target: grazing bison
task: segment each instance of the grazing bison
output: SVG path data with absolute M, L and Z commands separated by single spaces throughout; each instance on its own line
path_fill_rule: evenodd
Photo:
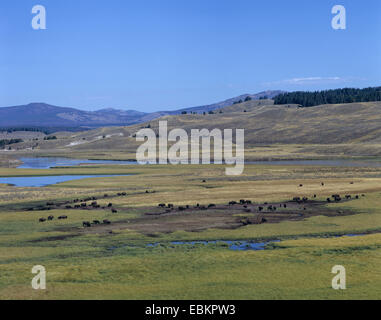
M 323 187 L 325 185 L 323 181 L 321 184 Z
M 86 203 L 82 203 L 81 206 L 82 208 L 87 207 L 87 204 Z
M 354 197 L 357 199 L 359 199 L 359 196 L 357 195 Z
M 41 218 L 40 217 L 39 222 L 45 222 L 47 220 L 45 218 Z
M 96 205 L 97 207 L 97 202 L 95 201 L 91 203 L 91 206 L 95 207 Z
M 98 220 L 93 220 L 93 224 L 96 225 L 100 224 L 100 221 Z
M 299 187 L 303 187 L 303 184 L 300 184 Z
M 58 219 L 60 220 L 64 220 L 68 218 L 67 216 L 63 215 L 64 216 L 59 216 Z
M 166 205 L 163 203 L 162 203 L 158 205 L 159 207 L 164 208 Z
M 104 221 L 103 219 L 103 224 L 111 224 L 111 222 L 109 220 L 105 219 Z
M 109 208 L 113 206 L 112 205 L 114 204 L 110 203 L 108 205 Z
M 72 206 L 68 205 L 64 207 L 67 209 L 72 209 Z
M 173 208 L 175 206 L 172 204 L 168 204 L 167 207 L 169 208 Z
M 91 223 L 86 221 L 84 222 L 83 223 L 83 227 L 87 228 L 85 227 L 91 227 Z
M 331 202 L 331 199 L 329 198 L 327 198 L 327 202 Z
M 345 195 L 345 198 L 348 200 L 352 198 L 351 195 Z
M 210 204 L 209 203 L 208 208 L 215 207 L 217 206 L 214 204 Z
M 282 205 L 285 207 L 283 208 L 287 208 L 287 205 L 286 204 Z
M 50 221 L 52 221 L 54 218 L 54 216 L 49 216 L 48 219 Z
M 235 201 L 231 201 L 230 200 L 229 205 L 235 205 L 238 203 Z
M 55 204 L 52 202 L 47 202 L 46 205 L 48 206 L 52 206 Z
M 258 210 L 259 212 L 263 211 L 264 208 L 260 206 L 259 208 L 258 206 Z
M 112 213 L 117 213 L 118 211 L 116 209 L 112 209 Z

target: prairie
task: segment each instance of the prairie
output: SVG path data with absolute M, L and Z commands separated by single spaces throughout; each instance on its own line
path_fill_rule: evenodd
M 378 267 L 381 261 L 381 208 L 381 168 L 347 168 L 343 167 L 246 165 L 244 173 L 241 177 L 229 177 L 224 174 L 224 165 L 154 166 L 89 165 L 45 170 L 17 169 L 0 169 L 0 176 L 25 176 L 71 174 L 132 174 L 126 176 L 77 180 L 40 188 L 18 188 L 4 185 L 0 187 L 0 299 L 380 299 L 381 275 Z M 263 251 L 231 251 L 225 243 L 173 245 L 173 241 L 218 240 L 245 241 L 266 241 L 276 239 L 281 241 L 269 244 Z M 31 267 L 42 264 L 47 270 L 47 290 L 38 292 L 31 288 Z M 242 220 L 249 220 L 258 214 L 257 207 L 265 203 L 272 204 L 289 203 L 287 209 L 278 209 L 276 213 L 264 210 L 263 215 L 269 221 L 259 224 L 243 224 Z M 333 265 L 345 265 L 347 272 L 347 290 L 335 291 L 331 287 Z M 94 196 L 101 208 L 67 209 L 64 205 L 76 199 L 83 200 Z M 326 198 L 336 194 L 350 194 L 354 198 L 336 203 L 326 203 Z M 82 221 L 110 220 L 110 225 L 94 225 L 90 228 L 83 228 Z M 228 201 L 245 199 L 253 202 L 245 208 L 241 205 L 228 206 Z M 294 197 L 309 197 L 309 203 L 299 205 L 289 202 Z M 176 209 L 169 213 L 157 206 L 161 203 L 172 203 Z M 194 209 L 197 203 L 205 207 L 212 203 L 217 206 L 204 210 Z M 39 223 L 39 218 L 53 215 L 55 220 Z M 180 211 L 178 207 L 187 205 L 191 208 Z M 56 220 L 61 215 L 67 215 L 67 220 Z M 46 210 L 48 201 L 55 204 Z M 118 212 L 111 212 L 108 203 Z M 294 214 L 303 215 L 294 220 Z M 345 236 L 356 233 L 356 237 Z

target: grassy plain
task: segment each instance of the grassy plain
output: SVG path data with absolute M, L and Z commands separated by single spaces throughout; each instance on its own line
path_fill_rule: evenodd
M 42 188 L 17 188 L 4 185 L 0 186 L 0 299 L 381 299 L 381 293 L 381 168 L 354 168 L 311 166 L 269 166 L 247 165 L 241 177 L 226 177 L 223 166 L 127 166 L 93 165 L 48 170 L 0 169 L 0 176 L 22 176 L 74 174 L 131 174 L 127 176 L 78 180 Z M 301 220 L 226 228 L 212 227 L 189 231 L 186 224 L 178 223 L 172 232 L 141 232 L 128 226 L 155 209 L 158 203 L 172 203 L 176 206 L 214 203 L 221 206 L 232 200 L 249 199 L 256 204 L 267 202 L 286 201 L 296 196 L 317 196 L 316 200 L 323 200 L 335 193 L 360 195 L 360 199 L 324 205 L 332 214 L 308 216 Z M 223 244 L 174 246 L 171 242 L 182 240 L 225 240 L 280 240 L 263 251 L 232 251 Z M 26 207 L 44 206 L 47 201 L 67 201 L 96 195 L 101 206 L 111 202 L 119 211 L 113 214 L 109 209 L 90 210 L 77 210 L 58 207 L 48 211 L 25 211 Z M 47 270 L 47 291 L 36 291 L 30 287 L 33 265 L 44 265 Z M 345 265 L 347 272 L 347 290 L 337 291 L 331 288 L 333 265 Z M 111 220 L 110 226 L 86 229 L 82 227 L 82 220 Z M 50 215 L 57 216 L 66 214 L 69 219 L 40 223 L 37 219 Z M 169 223 L 169 218 L 158 216 L 151 226 Z M 347 234 L 363 234 L 356 237 L 333 237 Z M 184 219 L 196 212 L 182 214 L 179 219 Z M 126 191 L 127 196 L 119 197 L 113 195 Z M 160 243 L 155 247 L 146 247 L 150 243 Z M 101 198 L 106 192 L 109 198 Z

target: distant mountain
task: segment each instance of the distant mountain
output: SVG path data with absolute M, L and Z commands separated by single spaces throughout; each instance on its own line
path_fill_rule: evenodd
M 266 91 L 256 94 L 246 94 L 217 103 L 209 105 L 187 108 L 171 111 L 162 111 L 150 113 L 146 113 L 133 110 L 120 110 L 109 108 L 93 111 L 85 111 L 72 108 L 54 106 L 44 103 L 31 103 L 27 105 L 0 108 L 0 128 L 53 128 L 57 130 L 70 130 L 72 131 L 89 128 L 88 129 L 105 126 L 119 126 L 135 124 L 153 120 L 163 116 L 180 114 L 185 111 L 201 113 L 211 111 L 231 105 L 240 100 L 245 100 L 248 96 L 255 100 L 265 97 L 270 99 L 283 92 L 281 91 Z
M 146 113 L 135 111 L 127 111 L 111 109 L 104 109 L 92 112 L 79 110 L 74 108 L 59 107 L 43 103 L 33 103 L 26 105 L 0 108 L 0 128 L 21 127 L 64 128 L 91 128 L 110 125 L 129 125 L 139 123 L 141 119 Z

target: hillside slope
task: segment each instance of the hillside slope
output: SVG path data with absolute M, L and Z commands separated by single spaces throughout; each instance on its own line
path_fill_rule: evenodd
M 381 143 L 381 102 L 356 103 L 335 105 L 326 105 L 309 108 L 299 108 L 294 105 L 273 105 L 271 100 L 251 101 L 224 108 L 214 114 L 198 115 L 191 114 L 160 117 L 160 120 L 167 120 L 169 128 L 183 128 L 189 133 L 191 129 L 204 128 L 210 129 L 217 128 L 223 129 L 228 128 L 233 129 L 240 128 L 245 129 L 246 145 L 269 144 L 329 144 L 352 143 Z M 72 134 L 56 134 L 60 138 L 56 141 L 39 141 L 39 148 L 47 148 L 53 146 L 57 148 L 90 149 L 103 149 L 122 148 L 126 144 L 135 144 L 133 136 L 136 131 L 149 125 L 152 129 L 157 130 L 159 120 L 158 119 L 142 124 L 138 124 L 126 127 L 108 127 Z

